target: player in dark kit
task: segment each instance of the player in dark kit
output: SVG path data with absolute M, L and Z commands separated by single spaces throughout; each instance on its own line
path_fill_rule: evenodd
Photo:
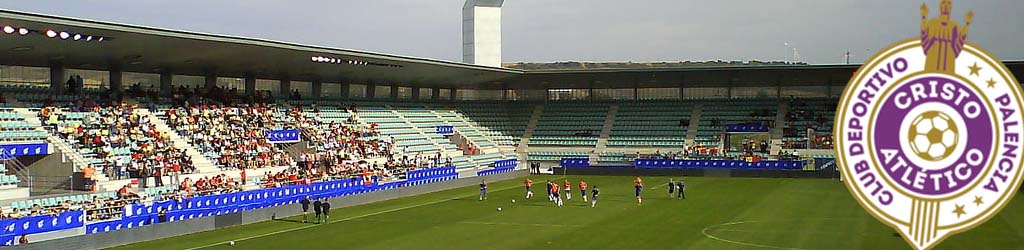
M 551 190 L 552 190 L 552 187 L 553 183 L 549 180 L 547 180 L 546 183 L 546 189 L 548 194 L 549 200 L 550 201 L 554 201 L 554 197 Z
M 321 208 L 323 216 L 323 221 L 324 223 L 328 223 L 329 217 L 329 212 L 331 208 L 331 205 L 328 200 L 324 199 L 322 203 L 321 204 Z
M 319 224 L 321 219 L 321 207 L 322 203 L 319 199 L 313 202 L 313 207 L 315 215 L 316 223 Z
M 595 207 L 597 202 L 600 191 L 599 187 L 596 184 L 591 191 L 592 195 L 591 202 L 591 207 Z
M 479 200 L 481 201 L 487 199 L 487 185 L 485 181 L 483 180 L 482 179 L 480 185 L 479 183 L 480 191 Z
M 303 218 L 303 223 L 307 223 L 307 215 L 309 208 L 310 202 L 311 204 L 310 198 L 309 196 L 305 196 L 300 202 L 302 210 Z
M 638 205 L 642 204 L 642 197 L 641 197 L 643 186 L 643 182 L 640 176 L 637 176 L 634 182 L 635 191 L 635 195 L 638 201 Z
M 667 184 L 669 197 L 671 198 L 673 195 L 674 190 L 675 188 L 675 184 L 676 184 L 672 178 L 671 177 Z
M 685 194 L 685 187 L 686 185 L 684 181 L 682 180 L 681 180 L 676 183 L 677 189 L 677 198 L 684 199 L 686 199 Z

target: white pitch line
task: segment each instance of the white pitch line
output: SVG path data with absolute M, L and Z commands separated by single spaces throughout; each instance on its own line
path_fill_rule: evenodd
M 526 226 L 549 227 L 585 227 L 585 225 L 563 224 L 537 223 L 517 223 L 495 222 L 473 221 L 457 221 L 452 223 L 460 224 L 483 225 L 490 225 L 513 226 Z M 358 221 L 379 222 L 405 222 L 405 220 L 374 219 L 353 219 Z
M 758 223 L 762 223 L 770 221 L 786 221 L 809 220 L 814 218 L 808 218 L 806 219 L 789 219 L 775 220 L 753 221 L 741 221 L 724 223 L 710 226 L 703 228 L 701 231 L 704 236 L 714 240 L 740 245 L 763 248 L 785 250 L 813 250 L 815 249 L 810 249 L 790 247 L 767 245 L 745 242 L 731 240 L 718 237 L 708 233 L 709 230 L 716 229 L 720 227 L 743 224 Z M 858 219 L 860 218 L 816 218 L 819 220 L 839 220 Z M 728 229 L 719 231 L 741 231 L 739 230 L 729 230 Z M 757 230 L 744 230 L 754 232 Z
M 656 188 L 667 186 L 668 184 L 669 183 L 664 183 L 664 184 L 657 186 L 649 188 L 649 189 L 653 190 L 654 189 L 658 189 Z
M 446 199 L 444 200 L 440 200 L 409 206 L 385 210 L 367 214 L 345 218 L 343 219 L 332 221 L 322 224 L 313 224 L 305 226 L 267 233 L 253 236 L 245 237 L 235 240 L 237 242 L 274 235 L 284 233 L 295 231 L 317 226 L 326 225 L 332 223 L 357 219 L 376 215 L 389 213 L 402 210 L 424 206 L 450 201 L 454 199 Z M 228 242 L 221 242 L 217 243 L 202 246 L 190 248 L 186 248 L 185 250 L 193 250 L 206 248 L 230 243 Z M 496 190 L 494 191 L 502 191 L 517 188 L 519 188 L 515 186 Z M 474 195 L 469 195 L 457 197 L 455 199 L 461 198 L 477 196 L 479 194 L 472 194 Z
M 787 250 L 811 250 L 811 249 L 784 247 L 752 243 L 736 241 L 726 239 L 717 237 L 708 233 L 708 230 L 714 227 L 726 226 L 740 224 L 755 223 L 759 221 L 741 221 L 739 222 L 724 223 L 722 224 L 716 225 L 702 229 L 702 234 L 706 237 L 723 242 L 741 245 L 755 247 L 774 249 Z

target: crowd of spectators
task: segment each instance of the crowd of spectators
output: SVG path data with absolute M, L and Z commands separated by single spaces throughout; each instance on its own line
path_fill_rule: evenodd
M 115 105 L 97 105 L 91 103 L 81 106 L 74 106 L 67 114 L 58 107 L 48 106 L 41 109 L 38 114 L 55 133 L 73 145 L 100 160 L 99 164 L 93 164 L 98 170 L 115 179 L 129 178 L 135 176 L 175 175 L 182 172 L 189 173 L 195 171 L 191 158 L 181 149 L 174 147 L 167 134 L 160 131 L 149 121 L 150 117 L 139 113 L 136 105 L 119 104 Z M 72 121 L 66 117 L 72 113 L 81 114 L 81 121 Z
M 39 204 L 33 204 L 31 207 L 22 209 L 11 209 L 7 211 L 0 210 L 0 219 L 28 217 L 46 215 L 55 215 L 69 211 L 84 211 L 87 220 L 92 221 L 96 221 L 120 218 L 123 206 L 130 204 L 136 204 L 142 201 L 136 196 L 119 196 L 114 197 L 102 196 L 94 196 L 89 200 L 73 201 L 70 199 L 66 199 L 53 205 L 43 206 Z
M 215 158 L 218 165 L 225 169 L 250 169 L 273 166 L 290 166 L 292 162 L 291 158 L 281 149 L 274 145 L 268 140 L 266 131 L 273 129 L 286 129 L 293 128 L 290 124 L 276 121 L 274 118 L 275 106 L 256 104 L 234 106 L 200 105 L 172 108 L 165 111 L 169 124 L 177 130 L 180 135 L 191 140 L 193 145 L 204 152 L 212 152 L 211 158 Z
M 305 118 L 300 108 L 292 111 L 293 123 L 276 121 L 274 106 L 261 104 L 228 106 L 198 105 L 172 108 L 164 111 L 169 125 L 201 151 L 217 153 L 217 163 L 228 169 L 242 169 L 240 179 L 223 173 L 194 180 L 192 176 L 177 181 L 177 174 L 196 172 L 191 160 L 181 149 L 175 148 L 166 133 L 160 133 L 149 120 L 151 116 L 139 114 L 135 105 L 99 105 L 90 103 L 62 109 L 50 106 L 40 110 L 40 116 L 59 135 L 102 160 L 98 169 L 88 165 L 84 172 L 104 171 L 114 178 L 163 176 L 174 174 L 169 183 L 175 186 L 172 190 L 149 194 L 132 192 L 134 184 L 124 185 L 112 196 L 95 196 L 91 200 L 75 202 L 68 200 L 56 206 L 42 207 L 37 204 L 28 209 L 0 213 L 0 218 L 40 215 L 52 215 L 71 210 L 84 210 L 89 221 L 117 219 L 126 205 L 148 201 L 183 200 L 198 196 L 241 191 L 246 181 L 246 171 L 265 166 L 291 166 L 275 173 L 267 171 L 260 179 L 260 187 L 273 187 L 304 184 L 322 181 L 346 179 L 365 184 L 372 180 L 385 181 L 400 179 L 409 170 L 447 166 L 453 161 L 439 154 L 411 154 L 394 150 L 394 137 L 380 135 L 373 126 L 361 126 L 354 123 L 324 123 L 317 117 Z M 293 165 L 291 157 L 268 141 L 265 131 L 272 129 L 296 129 L 300 130 L 312 150 L 301 154 Z M 83 114 L 80 122 L 67 122 L 67 116 L 73 112 Z M 114 152 L 129 148 L 129 155 L 118 155 Z M 145 181 L 140 181 L 138 187 L 145 187 Z M 163 186 L 162 181 L 158 181 L 156 186 Z
M 226 174 L 222 173 L 213 177 L 205 176 L 194 181 L 189 177 L 187 177 L 178 184 L 178 192 L 162 194 L 156 199 L 158 201 L 167 198 L 181 197 L 182 198 L 189 198 L 195 196 L 228 193 L 242 190 L 242 185 L 239 180 L 229 176 Z
M 290 114 L 295 120 L 305 140 L 309 143 L 309 147 L 316 150 L 318 158 L 325 159 L 337 158 L 341 159 L 364 158 L 389 157 L 394 153 L 394 139 L 390 137 L 383 138 L 374 126 L 359 126 L 353 121 L 344 123 L 332 122 L 323 122 L 318 111 L 314 105 L 313 117 L 305 117 L 300 106 L 296 106 L 291 110 Z M 353 105 L 353 112 L 357 112 Z

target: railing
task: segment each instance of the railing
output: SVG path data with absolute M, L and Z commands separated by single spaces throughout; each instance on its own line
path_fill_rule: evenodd
M 14 156 L 10 154 L 4 150 L 0 150 L 0 159 L 4 164 L 4 166 L 14 171 L 15 175 L 24 183 L 19 183 L 19 186 L 25 186 L 32 187 L 31 170 L 27 166 L 22 163 Z

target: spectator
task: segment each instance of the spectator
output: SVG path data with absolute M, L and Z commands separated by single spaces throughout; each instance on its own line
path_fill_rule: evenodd
M 93 176 L 95 171 L 95 168 L 90 165 L 91 166 L 87 166 L 82 170 L 83 174 L 84 184 L 87 189 L 93 191 L 95 191 Z

